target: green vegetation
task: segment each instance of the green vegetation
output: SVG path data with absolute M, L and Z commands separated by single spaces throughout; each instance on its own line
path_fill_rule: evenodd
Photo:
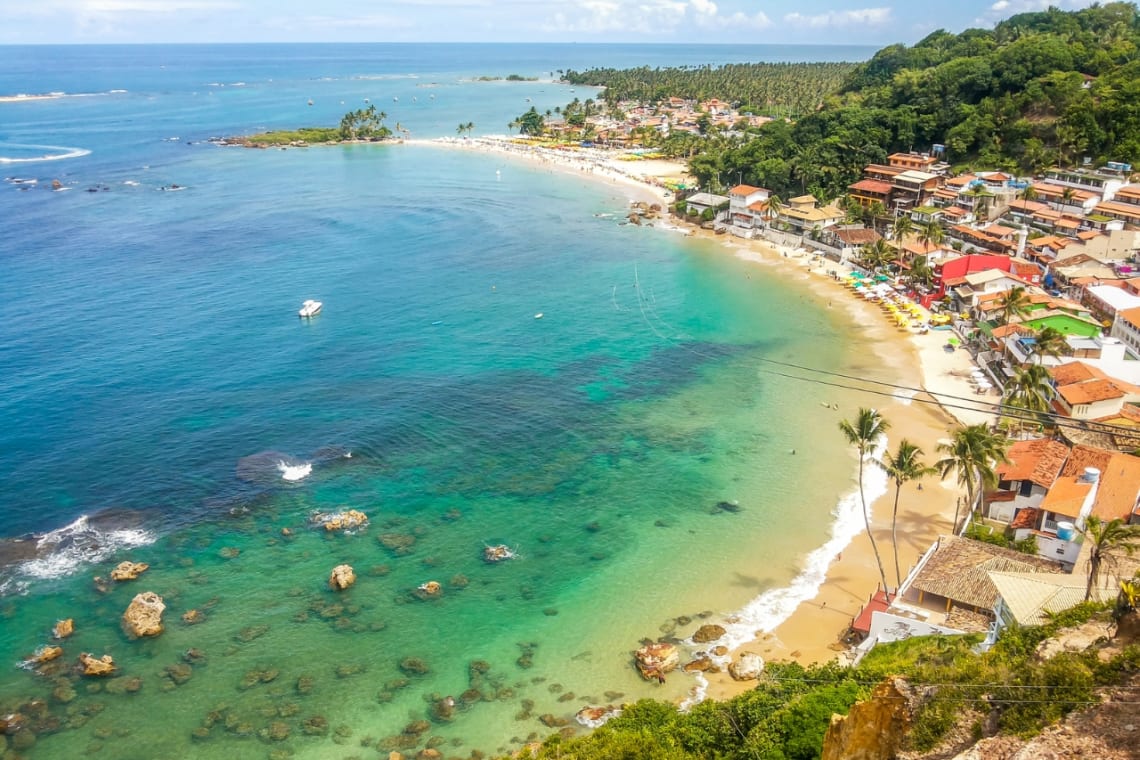
M 1048 636 L 1096 616 L 1108 619 L 1108 606 L 1084 604 L 1059 615 L 1042 627 L 1006 628 L 997 644 L 982 656 L 972 651 L 980 636 L 918 637 L 874 648 L 857 667 L 848 669 L 834 664 L 804 667 L 796 663 L 769 663 L 756 688 L 726 702 L 703 702 L 685 714 L 670 705 L 646 699 L 626 708 L 624 713 L 587 737 L 568 740 L 556 734 L 546 741 L 536 756 L 544 760 L 758 760 L 807 760 L 820 757 L 823 737 L 833 713 L 846 714 L 852 704 L 869 696 L 874 687 L 887 677 L 902 674 L 914 687 L 930 686 L 931 694 L 918 711 L 908 739 L 913 749 L 924 750 L 937 745 L 959 718 L 973 714 L 980 720 L 992 714 L 1001 732 L 1031 735 L 1075 709 L 1097 701 L 1098 688 L 1120 683 L 1140 665 L 1140 647 L 1133 645 L 1104 662 L 1095 650 L 1061 653 L 1042 663 L 1034 655 L 1035 647 Z
M 1013 540 L 1001 532 L 997 532 L 993 528 L 978 522 L 972 522 L 963 535 L 968 538 L 1004 548 L 1012 549 L 1028 555 L 1037 555 L 1038 549 L 1035 536 L 1031 535 L 1025 539 L 1020 541 Z
M 294 145 L 300 143 L 315 144 L 335 142 L 341 138 L 338 128 L 328 128 L 308 127 L 289 131 L 271 131 L 246 138 L 247 143 L 253 145 L 271 147 Z
M 538 77 L 525 77 L 521 75 L 512 73 L 505 77 L 499 76 L 488 76 L 486 75 L 477 77 L 475 81 L 486 82 L 498 81 L 521 82 L 537 81 Z
M 1047 11 L 1014 15 L 991 30 L 971 29 L 956 35 L 938 30 L 913 46 L 891 45 L 854 69 L 844 83 L 792 125 L 780 119 L 750 132 L 745 138 L 692 140 L 687 136 L 665 141 L 660 150 L 678 156 L 697 152 L 690 165 L 702 185 L 716 189 L 724 176 L 766 187 L 785 197 L 806 192 L 833 198 L 859 179 L 864 165 L 885 162 L 889 153 L 944 144 L 949 162 L 1031 173 L 1055 164 L 1075 164 L 1088 156 L 1095 164 L 1112 159 L 1140 165 L 1140 17 L 1133 3 L 1108 3 L 1073 12 Z M 636 92 L 618 83 L 637 79 L 635 71 L 595 77 L 591 81 L 614 84 L 607 99 Z M 743 81 L 739 92 L 716 93 L 731 101 L 746 100 Z M 652 91 L 651 96 L 686 93 Z
M 543 133 L 545 125 L 545 117 L 541 114 L 532 106 L 529 110 L 513 121 L 508 126 L 513 129 L 515 128 L 519 129 L 520 133 L 526 135 L 538 136 Z
M 262 147 L 272 147 L 305 144 L 324 144 L 335 143 L 347 140 L 377 140 L 389 137 L 393 132 L 382 124 L 387 117 L 386 113 L 377 110 L 373 104 L 364 109 L 360 109 L 346 113 L 337 128 L 309 127 L 292 130 L 272 131 L 244 138 L 244 142 L 247 146 Z
M 566 71 L 563 79 L 572 84 L 606 87 L 602 98 L 611 105 L 628 99 L 656 105 L 672 97 L 702 101 L 715 98 L 735 105 L 740 112 L 750 112 L 757 115 L 790 116 L 809 112 L 819 107 L 827 95 L 836 92 L 855 68 L 854 63 L 839 62 L 835 63 L 745 63 L 720 66 L 692 66 L 672 68 L 655 68 L 643 67 L 632 69 L 594 68 L 582 72 Z

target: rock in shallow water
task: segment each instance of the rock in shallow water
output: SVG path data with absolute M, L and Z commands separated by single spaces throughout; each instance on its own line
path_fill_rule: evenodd
M 713 624 L 707 624 L 701 626 L 693 635 L 692 640 L 696 643 L 706 643 L 718 640 L 726 634 L 726 629 L 719 625 Z
M 53 629 L 53 637 L 57 639 L 63 639 L 72 635 L 74 631 L 74 624 L 73 619 L 68 619 L 58 620 Z
M 150 567 L 147 563 L 135 563 L 128 561 L 123 561 L 112 570 L 110 575 L 112 580 L 117 581 L 128 581 L 136 579 Z
M 356 580 L 356 576 L 352 567 L 346 564 L 342 564 L 333 568 L 329 578 L 329 586 L 334 590 L 344 590 L 352 586 Z
M 160 635 L 163 631 L 162 614 L 166 608 L 161 596 L 153 592 L 144 592 L 135 596 L 122 617 L 122 626 L 127 635 L 132 638 L 137 638 Z
M 83 675 L 88 676 L 108 676 L 114 673 L 115 667 L 112 657 L 104 654 L 101 658 L 97 658 L 93 655 L 89 653 L 82 653 L 78 659 Z

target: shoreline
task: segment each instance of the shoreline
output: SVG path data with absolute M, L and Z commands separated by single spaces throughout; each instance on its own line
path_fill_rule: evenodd
M 937 460 L 936 446 L 958 425 L 992 420 L 994 415 L 969 407 L 998 400 L 995 395 L 978 396 L 968 380 L 973 361 L 964 349 L 946 353 L 943 348 L 949 333 L 933 331 L 923 334 L 897 331 L 873 305 L 843 287 L 842 278 L 851 269 L 833 261 L 762 240 L 748 240 L 687 226 L 671 225 L 675 229 L 723 247 L 736 256 L 803 284 L 819 303 L 840 310 L 843 326 L 862 331 L 854 340 L 873 360 L 851 372 L 871 380 L 911 387 L 929 403 L 886 393 L 865 405 L 880 409 L 890 425 L 885 446 L 892 450 L 903 437 L 919 445 L 928 466 Z M 842 635 L 882 582 L 863 520 L 853 452 L 851 489 L 835 496 L 829 540 L 801 558 L 800 571 L 788 585 L 761 593 L 741 608 L 716 615 L 734 640 L 726 655 L 712 658 L 723 670 L 700 675 L 682 706 L 707 698 L 722 700 L 753 688 L 752 681 L 734 682 L 722 666 L 746 653 L 809 664 L 843 659 Z M 662 161 L 669 175 L 644 173 L 640 178 L 600 152 L 564 151 L 517 143 L 507 136 L 404 141 L 408 144 L 495 153 L 613 185 L 620 182 L 631 191 L 630 199 L 668 204 L 669 193 L 657 183 L 661 176 L 685 176 L 683 164 Z M 915 484 L 906 484 L 900 493 L 897 531 L 899 539 L 899 569 L 903 578 L 933 540 L 950 528 L 960 491 L 953 479 L 942 481 L 931 475 L 920 490 Z M 864 471 L 865 483 L 875 480 L 877 495 L 869 499 L 873 531 L 890 586 L 896 586 L 891 538 L 891 515 L 894 505 L 894 488 L 880 468 L 868 462 Z M 748 613 L 782 605 L 792 606 L 787 615 L 746 632 Z M 718 641 L 704 647 L 684 642 L 693 651 L 714 647 Z

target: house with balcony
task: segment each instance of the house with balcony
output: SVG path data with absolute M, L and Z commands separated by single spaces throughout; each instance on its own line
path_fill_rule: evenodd
M 928 173 L 934 173 L 939 164 L 939 158 L 923 153 L 900 153 L 891 154 L 888 158 L 889 166 L 904 171 L 918 171 Z
M 711 209 L 714 213 L 723 207 L 729 205 L 730 201 L 729 197 L 720 195 L 703 192 L 699 192 L 692 195 L 685 199 L 687 213 L 692 214 L 702 214 L 707 210 Z
M 1070 447 L 1063 442 L 1051 439 L 1034 439 L 1014 443 L 1007 452 L 1007 462 L 999 464 L 994 470 L 999 479 L 997 489 L 985 497 L 985 514 L 988 518 L 1010 524 L 1018 511 L 1026 509 L 1037 509 L 1051 486 L 1059 476 L 1070 453 Z
M 1110 333 L 1111 337 L 1117 339 L 1130 349 L 1133 354 L 1140 356 L 1140 306 L 1117 311 Z
M 1120 222 L 1123 229 L 1133 230 L 1140 229 L 1140 205 L 1115 201 L 1104 201 L 1096 203 L 1089 216 L 1100 217 L 1109 220 Z
M 895 210 L 904 211 L 911 210 L 928 204 L 936 190 L 940 187 L 942 178 L 938 175 L 916 170 L 907 170 L 895 176 L 892 181 L 891 205 Z
M 882 204 L 884 208 L 890 208 L 891 195 L 893 188 L 891 182 L 882 180 L 866 178 L 848 186 L 848 198 L 852 201 L 858 203 L 861 208 L 867 208 L 876 203 Z
M 1124 405 L 1140 403 L 1140 387 L 1109 375 L 1097 367 L 1083 361 L 1073 361 L 1049 369 L 1057 396 L 1053 409 L 1062 415 L 1076 419 L 1093 420 L 1118 414 Z
M 1101 196 L 1088 190 L 1064 186 L 1047 182 L 1038 182 L 1032 185 L 1039 201 L 1046 203 L 1055 210 L 1065 213 L 1083 216 L 1091 212 L 1102 200 Z
M 1111 200 L 1119 189 L 1127 184 L 1126 178 L 1131 169 L 1130 164 L 1111 163 L 1098 169 L 1064 169 L 1056 167 L 1044 171 L 1044 180 L 1052 184 L 1088 192 L 1104 200 Z
M 781 209 L 778 219 L 787 226 L 788 230 L 796 234 L 806 235 L 814 232 L 821 233 L 824 228 L 841 222 L 845 217 L 845 212 L 832 203 L 821 207 L 815 197 L 810 194 L 789 199 L 786 206 Z
M 734 226 L 746 229 L 762 226 L 763 216 L 755 213 L 750 207 L 755 204 L 762 203 L 766 205 L 771 193 L 768 189 L 742 184 L 734 187 L 728 192 L 729 204 L 729 223 Z

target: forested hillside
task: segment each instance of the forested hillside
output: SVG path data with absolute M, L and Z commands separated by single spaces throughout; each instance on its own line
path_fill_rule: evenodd
M 934 143 L 945 144 L 950 163 L 1028 173 L 1056 164 L 1077 164 L 1087 157 L 1096 164 L 1111 159 L 1140 165 L 1140 16 L 1134 3 L 1111 3 L 1074 12 L 1048 11 L 1015 15 L 990 30 L 972 29 L 957 35 L 938 30 L 913 46 L 895 45 L 880 50 L 871 60 L 856 67 L 822 107 L 790 123 L 774 122 L 744 137 L 707 140 L 691 165 L 704 186 L 717 186 L 720 177 L 742 177 L 744 182 L 768 187 L 783 196 L 808 192 L 832 198 L 859 178 L 862 167 L 899 150 L 929 150 Z M 714 94 L 735 102 L 741 98 L 728 91 Z
M 606 87 L 601 97 L 611 105 L 628 100 L 655 103 L 674 97 L 701 101 L 717 98 L 735 103 L 738 111 L 783 116 L 794 116 L 817 109 L 825 97 L 838 91 L 857 64 L 843 62 L 823 63 L 755 63 L 731 64 L 718 67 L 708 66 L 621 69 L 603 68 L 565 72 L 564 79 L 570 83 Z

